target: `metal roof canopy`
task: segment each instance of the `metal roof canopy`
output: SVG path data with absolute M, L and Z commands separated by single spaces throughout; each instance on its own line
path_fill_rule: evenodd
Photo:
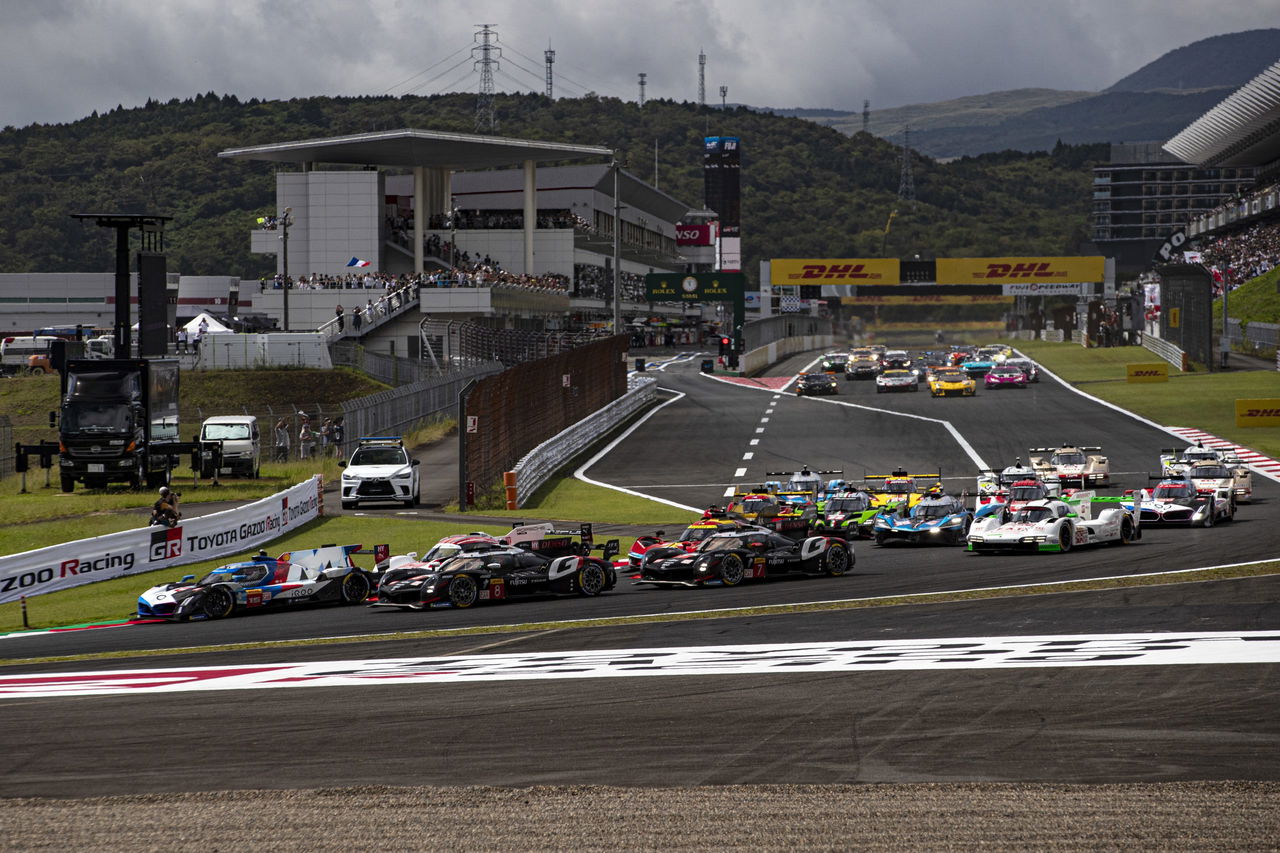
M 335 137 L 293 141 L 225 150 L 218 153 L 218 158 L 290 162 L 438 168 L 459 171 L 520 165 L 526 161 L 551 162 L 596 157 L 613 157 L 612 148 L 489 136 L 410 129 L 401 129 Z
M 1186 162 L 1202 166 L 1263 166 L 1280 157 L 1280 60 L 1207 112 L 1165 144 L 1164 149 Z

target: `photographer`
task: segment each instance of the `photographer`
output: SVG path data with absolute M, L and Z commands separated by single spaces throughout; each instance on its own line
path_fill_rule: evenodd
M 161 524 L 170 527 L 176 526 L 181 516 L 177 506 L 180 494 L 171 490 L 166 486 L 162 486 L 159 491 L 160 498 L 154 503 L 150 524 L 154 525 Z

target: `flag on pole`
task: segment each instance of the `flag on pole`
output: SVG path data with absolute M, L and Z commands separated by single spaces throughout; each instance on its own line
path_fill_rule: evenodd
M 370 262 L 366 260 L 363 260 L 353 256 L 346 264 L 347 267 L 365 267 L 370 266 Z

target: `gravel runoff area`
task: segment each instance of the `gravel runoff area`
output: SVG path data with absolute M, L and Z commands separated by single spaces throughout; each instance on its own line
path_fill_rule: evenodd
M 503 787 L 373 787 L 313 790 L 212 792 L 71 799 L 0 799 L 0 850 L 261 850 L 284 851 L 415 850 L 973 850 L 1280 850 L 1280 783 L 1236 781 L 1090 785 L 996 783 L 640 788 L 587 786 Z

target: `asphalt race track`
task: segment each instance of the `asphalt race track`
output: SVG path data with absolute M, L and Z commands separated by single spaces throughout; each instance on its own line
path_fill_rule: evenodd
M 369 785 L 723 785 L 762 783 L 969 782 L 1152 782 L 1202 780 L 1280 780 L 1277 662 L 1213 663 L 1190 664 L 871 671 L 661 675 L 457 683 L 374 683 L 349 686 L 52 698 L 0 698 L 0 794 L 10 797 Z M 848 479 L 903 466 L 913 471 L 941 471 L 953 489 L 971 486 L 979 461 L 1002 468 L 1033 445 L 1100 444 L 1111 460 L 1114 488 L 1145 485 L 1160 448 L 1176 444 L 1166 433 L 1076 395 L 1049 378 L 1030 388 L 943 399 L 916 394 L 876 394 L 870 382 L 842 382 L 840 396 L 816 399 L 741 387 L 695 374 L 696 360 L 654 374 L 679 400 L 663 407 L 587 472 L 591 478 L 692 507 L 722 502 L 729 484 L 763 481 L 767 470 L 840 469 Z M 733 589 L 658 590 L 621 582 L 615 592 L 596 599 L 558 599 L 420 614 L 331 607 L 185 625 L 148 625 L 0 640 L 0 657 L 11 659 L 599 618 L 847 599 L 1147 573 L 1272 558 L 1280 552 L 1274 514 L 1280 485 L 1255 475 L 1255 503 L 1241 506 L 1235 522 L 1206 530 L 1146 530 L 1139 543 L 1052 555 L 987 557 L 952 548 L 879 547 L 856 542 L 857 565 L 848 576 L 748 584 Z M 1103 634 L 1280 633 L 1280 577 L 1259 578 L 921 605 L 772 614 L 373 642 L 322 644 L 5 666 L 0 676 L 372 659 L 777 644 Z M 971 452 L 943 424 L 891 414 L 901 412 L 949 421 Z M 808 359 L 782 364 L 774 373 L 791 373 Z

